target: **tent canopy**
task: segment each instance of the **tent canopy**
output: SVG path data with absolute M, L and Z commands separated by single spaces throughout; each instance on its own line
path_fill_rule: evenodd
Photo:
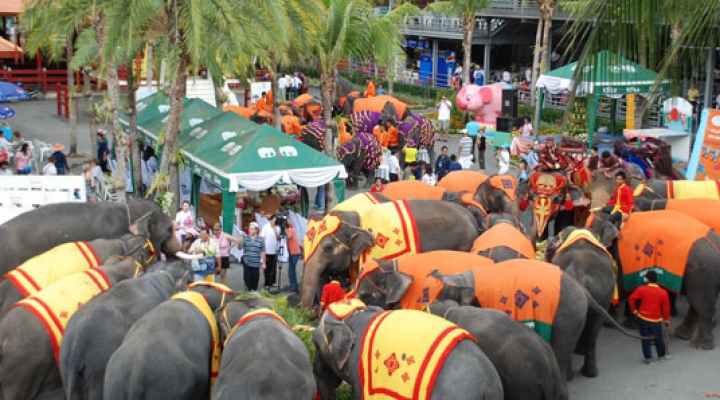
M 268 189 L 279 182 L 294 183 L 308 187 L 317 187 L 338 178 L 345 179 L 347 174 L 343 165 L 268 125 L 258 125 L 232 112 L 223 113 L 199 99 L 186 100 L 181 125 L 181 132 L 178 138 L 178 146 L 190 161 L 190 166 L 195 174 L 203 177 L 218 186 L 231 192 L 236 192 L 241 188 L 257 191 Z M 158 134 L 164 130 L 169 109 L 168 99 L 164 94 L 158 93 L 138 102 L 138 126 L 142 138 L 149 146 L 156 147 Z M 128 118 L 122 114 L 121 122 L 128 126 Z
M 0 36 L 0 59 L 10 59 L 17 60 L 23 58 L 23 49 L 20 47 L 5 39 Z
M 640 65 L 608 51 L 602 51 L 594 55 L 591 61 L 583 69 L 581 80 L 577 87 L 578 95 L 594 94 L 608 96 L 621 96 L 627 94 L 646 94 L 650 92 L 655 84 L 658 74 Z M 574 83 L 573 79 L 579 62 L 575 62 L 541 75 L 537 80 L 536 87 L 543 88 L 549 93 L 555 95 L 571 90 Z M 669 81 L 663 81 L 661 89 L 665 88 Z

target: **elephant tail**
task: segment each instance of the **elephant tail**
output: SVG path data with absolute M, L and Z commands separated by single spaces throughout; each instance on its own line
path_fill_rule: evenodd
M 604 307 L 597 302 L 589 291 L 582 285 L 573 278 L 569 276 L 565 277 L 569 279 L 579 287 L 584 293 L 590 307 L 601 315 L 623 334 L 630 337 L 642 340 L 653 340 L 656 338 L 654 336 L 648 337 L 643 336 L 628 330 L 624 327 L 612 317 Z

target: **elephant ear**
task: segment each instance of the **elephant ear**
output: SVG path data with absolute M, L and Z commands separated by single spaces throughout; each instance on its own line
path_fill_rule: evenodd
M 152 211 L 145 214 L 136 220 L 131 223 L 129 227 L 129 231 L 132 235 L 139 236 L 146 238 L 150 237 L 149 225 L 150 219 L 151 214 L 152 216 Z
M 493 94 L 492 89 L 486 87 L 482 87 L 479 89 L 479 93 L 483 103 L 487 103 L 491 102 L 493 98 Z
M 428 275 L 442 281 L 442 289 L 438 297 L 437 301 L 444 301 L 449 300 L 457 302 L 461 305 L 473 305 L 475 298 L 475 288 L 464 283 L 463 274 L 453 275 L 442 275 L 439 270 L 435 270 Z
M 348 363 L 353 345 L 355 341 L 355 334 L 344 322 L 332 317 L 326 312 L 323 316 L 320 325 L 321 332 L 323 336 L 323 343 L 321 347 L 327 346 L 323 349 L 331 358 L 339 371 L 345 371 Z
M 386 295 L 386 304 L 389 305 L 399 303 L 413 281 L 412 277 L 406 274 L 394 270 L 392 271 L 386 272 L 386 277 L 385 281 L 387 290 Z
M 568 185 L 568 189 L 570 196 L 573 201 L 577 201 L 583 199 L 584 195 L 582 191 L 579 186 L 573 185 Z
M 351 234 L 350 241 L 350 249 L 352 257 L 352 261 L 355 262 L 359 259 L 360 255 L 368 248 L 374 246 L 374 238 L 371 232 L 363 229 L 357 228 L 351 228 L 355 231 Z

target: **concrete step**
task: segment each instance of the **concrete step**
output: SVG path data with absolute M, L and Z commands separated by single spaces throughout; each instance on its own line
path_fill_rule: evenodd
M 212 80 L 192 77 L 187 79 L 186 98 L 199 98 L 214 106 L 216 106 L 215 88 Z

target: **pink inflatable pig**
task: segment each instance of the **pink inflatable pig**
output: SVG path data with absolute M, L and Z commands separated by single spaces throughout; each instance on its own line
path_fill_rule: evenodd
M 488 124 L 496 125 L 496 118 L 501 115 L 502 95 L 502 91 L 506 86 L 500 83 L 483 86 L 473 85 L 464 85 L 460 90 L 456 97 L 456 105 L 463 111 L 469 111 L 474 113 L 477 122 Z

